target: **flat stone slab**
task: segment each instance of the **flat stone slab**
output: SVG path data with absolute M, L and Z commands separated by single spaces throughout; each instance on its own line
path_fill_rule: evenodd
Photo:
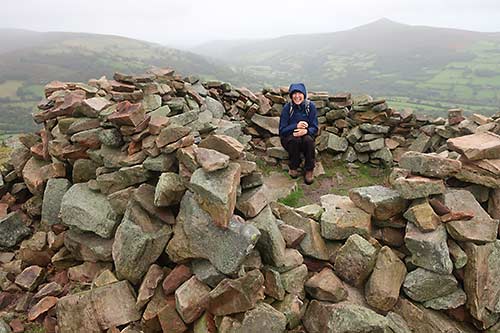
M 442 157 L 436 155 L 420 153 L 413 151 L 408 151 L 402 155 L 399 161 L 399 167 L 409 170 L 413 173 L 428 177 L 445 178 L 449 177 L 457 173 L 461 169 L 462 165 L 460 161 Z
M 444 193 L 446 189 L 443 179 L 429 178 L 418 176 L 410 176 L 408 177 L 400 177 L 395 180 L 393 185 L 395 189 L 399 192 L 402 197 L 406 199 L 412 199 L 423 198 L 427 197 L 431 195 Z
M 380 185 L 374 185 L 376 186 L 363 187 L 351 189 L 349 192 L 349 197 L 355 205 L 379 220 L 385 220 L 400 213 L 406 209 L 407 205 L 407 201 L 403 199 L 397 191 Z
M 141 314 L 137 306 L 133 290 L 126 280 L 115 283 L 91 290 L 61 298 L 58 302 L 57 309 L 57 314 L 59 329 L 61 333 L 100 333 L 109 328 L 124 325 L 141 319 Z
M 476 200 L 472 194 L 465 190 L 448 190 L 444 195 L 444 204 L 453 211 L 469 211 L 474 213 L 474 218 L 467 220 L 463 220 L 453 221 L 446 223 L 446 228 L 449 234 L 457 241 L 471 241 L 477 243 L 493 242 L 497 237 L 499 221 L 491 218 L 488 214 Z
M 265 176 L 263 181 L 266 188 L 266 194 L 268 202 L 275 202 L 279 199 L 287 196 L 297 188 L 297 182 L 289 177 L 280 172 L 271 172 L 269 175 Z
M 330 194 L 326 196 L 321 197 L 322 204 L 325 211 L 321 216 L 321 233 L 324 238 L 335 240 L 343 240 L 354 234 L 358 234 L 364 236 L 368 236 L 371 231 L 371 216 L 363 210 L 359 208 L 353 203 L 349 197 Z
M 304 326 L 307 332 L 313 333 L 334 332 L 344 333 L 351 332 L 388 332 L 392 331 L 389 327 L 389 321 L 381 315 L 368 308 L 347 302 L 343 302 L 335 304 L 327 302 L 321 302 L 316 300 L 312 300 L 307 308 L 306 312 L 303 319 Z
M 463 154 L 470 160 L 491 159 L 496 159 L 500 158 L 500 136 L 491 132 L 484 132 L 448 139 L 447 143 L 448 148 Z

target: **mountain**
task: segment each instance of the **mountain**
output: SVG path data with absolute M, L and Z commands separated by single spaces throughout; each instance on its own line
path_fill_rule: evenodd
M 171 67 L 183 75 L 196 74 L 206 78 L 213 78 L 217 76 L 223 76 L 228 79 L 233 78 L 234 72 L 217 61 L 209 61 L 204 57 L 190 52 L 182 51 L 143 41 L 117 36 L 80 33 L 58 32 L 46 32 L 46 33 L 12 29 L 0 29 L 0 132 L 16 132 L 35 129 L 30 115 L 35 105 L 42 97 L 44 85 L 51 80 L 70 81 L 86 81 L 91 78 L 98 78 L 103 75 L 110 77 L 117 71 L 128 73 L 142 73 L 154 66 L 161 67 Z
M 311 90 L 348 91 L 356 93 L 366 93 L 389 98 L 397 106 L 410 106 L 430 113 L 461 105 L 468 111 L 497 112 L 500 99 L 500 33 L 485 33 L 453 29 L 406 25 L 386 19 L 382 19 L 350 30 L 331 33 L 290 35 L 272 39 L 206 43 L 190 50 L 196 53 L 221 60 L 242 70 L 247 76 L 255 79 L 255 86 L 270 85 L 286 85 L 294 81 L 305 81 Z

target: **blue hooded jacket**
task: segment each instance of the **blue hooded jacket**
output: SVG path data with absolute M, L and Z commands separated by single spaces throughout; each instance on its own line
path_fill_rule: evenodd
M 279 127 L 279 133 L 280 137 L 285 137 L 293 133 L 294 129 L 296 128 L 299 121 L 306 121 L 308 124 L 308 134 L 314 138 L 318 132 L 318 128 L 317 109 L 312 101 L 306 101 L 307 93 L 305 85 L 302 83 L 292 83 L 289 88 L 290 98 L 294 92 L 298 91 L 304 94 L 304 100 L 300 105 L 296 105 L 293 101 L 285 104 L 281 113 Z M 306 103 L 309 103 L 309 115 L 306 111 Z M 290 109 L 292 106 L 293 110 Z

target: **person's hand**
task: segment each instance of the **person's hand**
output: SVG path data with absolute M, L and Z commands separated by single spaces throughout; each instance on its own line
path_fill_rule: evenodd
M 303 128 L 301 129 L 295 129 L 293 133 L 293 136 L 298 137 L 300 137 L 306 135 L 308 133 L 307 129 Z
M 297 129 L 307 129 L 308 127 L 308 123 L 304 121 L 299 121 L 297 125 Z

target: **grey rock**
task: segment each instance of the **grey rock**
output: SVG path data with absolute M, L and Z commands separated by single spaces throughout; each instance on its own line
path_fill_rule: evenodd
M 380 138 L 375 140 L 366 142 L 359 142 L 355 143 L 354 147 L 357 152 L 361 152 L 362 153 L 367 152 L 371 152 L 376 151 L 381 149 L 385 146 L 385 142 L 383 138 Z
M 143 275 L 146 273 L 152 263 L 154 263 L 164 250 L 172 232 L 170 226 L 164 224 L 160 221 L 150 217 L 136 202 L 130 201 L 122 221 L 117 229 L 112 250 L 112 254 L 116 269 L 118 279 L 124 278 L 134 284 L 138 284 Z
M 458 288 L 458 283 L 455 277 L 450 274 L 439 274 L 418 267 L 417 269 L 407 274 L 403 286 L 403 291 L 412 299 L 419 302 L 423 302 L 454 293 Z
M 352 201 L 346 196 L 339 196 L 334 194 L 321 197 L 322 206 L 327 210 L 321 215 L 321 233 L 324 238 L 335 240 L 343 240 L 354 234 L 359 234 L 363 236 L 368 236 L 371 231 L 371 216 L 360 208 L 356 207 Z
M 443 179 L 427 178 L 419 176 L 410 176 L 408 177 L 400 177 L 395 180 L 393 184 L 394 188 L 398 191 L 403 198 L 408 199 L 412 199 L 423 198 L 427 197 L 431 195 L 440 194 L 444 193 L 446 189 Z
M 181 178 L 178 174 L 171 172 L 162 173 L 157 184 L 155 191 L 154 202 L 155 206 L 159 207 L 163 207 L 178 204 L 181 200 L 186 190 L 186 188 Z
M 390 127 L 388 126 L 372 124 L 366 123 L 364 123 L 359 126 L 359 128 L 363 131 L 368 133 L 377 134 L 387 134 L 389 131 Z
M 145 95 L 142 101 L 143 106 L 146 113 L 148 113 L 157 109 L 161 107 L 162 101 L 162 99 L 160 95 L 154 94 L 152 95 Z
M 194 275 L 202 282 L 208 285 L 214 289 L 226 276 L 219 271 L 207 260 L 202 259 L 198 259 L 191 262 L 191 269 Z
M 357 127 L 355 127 L 352 129 L 351 130 L 346 137 L 346 138 L 351 144 L 355 144 L 358 140 L 360 140 L 363 134 L 360 129 L 359 126 Z
M 431 137 L 422 132 L 419 135 L 413 142 L 409 147 L 408 150 L 413 151 L 424 153 L 425 152 L 429 149 L 431 141 Z
M 242 212 L 245 218 L 252 218 L 258 215 L 264 208 L 268 203 L 265 186 L 260 186 L 247 190 L 243 191 L 237 199 L 236 205 L 236 209 L 241 212 Z
M 497 237 L 498 229 L 498 220 L 491 218 L 488 214 L 476 200 L 470 192 L 463 190 L 453 190 L 449 189 L 444 195 L 444 204 L 453 211 L 469 211 L 475 214 L 471 220 L 461 221 L 462 220 L 447 222 L 446 228 L 451 237 L 458 241 L 469 241 L 481 243 L 494 241 Z
M 216 226 L 210 216 L 198 203 L 194 198 L 194 194 L 188 191 L 184 196 L 181 202 L 180 211 L 177 217 L 177 222 L 182 225 L 193 252 L 199 255 L 200 258 L 208 259 L 218 270 L 224 274 L 234 274 L 239 268 L 248 254 L 254 247 L 260 236 L 259 230 L 249 223 L 244 223 L 234 216 L 229 222 L 227 229 L 223 229 Z
M 99 133 L 99 138 L 102 144 L 107 146 L 114 147 L 118 147 L 122 145 L 123 144 L 123 140 L 121 135 L 118 129 L 112 128 L 108 129 L 104 129 L 100 132 Z
M 278 226 L 278 223 L 269 206 L 266 206 L 254 219 L 247 221 L 258 229 L 261 235 L 257 244 L 257 248 L 261 254 L 262 258 L 264 262 L 277 267 L 283 266 L 285 262 L 285 249 L 286 245 Z
M 441 310 L 454 309 L 460 306 L 465 304 L 467 297 L 465 293 L 462 289 L 458 288 L 457 290 L 449 294 L 439 297 L 434 298 L 423 303 L 426 308 L 430 308 L 436 310 Z
M 221 227 L 226 227 L 230 220 L 236 205 L 237 189 L 240 177 L 240 165 L 236 163 L 230 163 L 227 168 L 208 173 L 201 168 L 195 171 L 191 177 L 190 183 L 187 185 L 190 190 L 196 194 L 196 199 L 203 209 L 209 213 L 215 224 Z
M 266 130 L 272 134 L 274 135 L 278 135 L 279 133 L 279 117 L 275 117 L 263 116 L 259 114 L 254 114 L 251 119 L 252 122 L 256 125 Z
M 375 218 L 379 220 L 386 220 L 400 213 L 406 209 L 407 205 L 407 201 L 401 197 L 398 192 L 386 187 L 378 185 L 356 188 L 349 190 L 349 197 L 354 203 L 354 204 L 373 216 Z
M 325 241 L 321 235 L 320 226 L 317 222 L 311 219 L 303 217 L 292 209 L 280 204 L 273 204 L 273 210 L 275 209 L 278 211 L 282 221 L 287 224 L 304 231 L 306 235 L 302 241 L 300 242 L 299 249 L 302 254 L 321 260 L 328 260 L 329 256 Z
M 381 161 L 384 165 L 388 166 L 392 165 L 393 161 L 393 157 L 392 153 L 389 148 L 385 147 L 383 147 L 383 148 L 374 152 L 370 154 L 370 159 L 377 159 Z
M 412 333 L 412 332 L 408 326 L 408 325 L 404 319 L 404 318 L 394 312 L 390 312 L 386 315 L 386 319 L 387 319 L 389 323 L 389 327 L 395 332 L 393 333 Z
M 170 169 L 172 169 L 176 161 L 175 155 L 173 154 L 160 154 L 159 156 L 155 157 L 147 157 L 143 163 L 144 168 L 147 170 L 158 172 L 164 172 L 173 171 Z
M 447 243 L 447 235 L 445 227 L 442 225 L 438 226 L 436 230 L 425 233 L 421 231 L 412 223 L 407 223 L 406 232 L 404 240 L 407 248 L 410 252 L 412 254 L 411 261 L 415 265 L 440 274 L 450 274 L 453 268 L 453 264 L 450 258 Z
M 77 260 L 95 262 L 109 262 L 113 261 L 112 256 L 112 251 L 113 239 L 108 239 L 102 238 L 92 233 L 79 231 L 75 228 L 65 232 L 64 237 L 64 244 L 65 246 Z
M 464 267 L 466 264 L 468 259 L 466 253 L 462 249 L 453 239 L 449 238 L 448 237 L 447 243 L 449 250 L 450 256 L 456 270 Z
M 96 178 L 96 171 L 99 166 L 96 162 L 88 159 L 79 159 L 74 162 L 73 168 L 73 183 L 83 183 Z
M 358 156 L 355 150 L 352 146 L 349 146 L 342 156 L 342 159 L 347 162 L 351 163 L 355 162 L 358 158 Z
M 48 180 L 44 193 L 43 200 L 42 208 L 41 223 L 49 225 L 60 223 L 60 219 L 59 215 L 62 201 L 64 195 L 70 187 L 71 183 L 67 179 L 63 178 L 54 178 Z
M 90 231 L 104 238 L 112 238 L 115 228 L 119 222 L 118 216 L 111 206 L 106 196 L 97 192 L 91 191 L 86 183 L 74 184 L 64 195 L 61 204 L 61 219 L 63 224 L 75 227 L 83 231 Z
M 11 327 L 2 319 L 0 319 L 0 333 L 12 333 Z
M 194 150 L 196 158 L 196 162 L 207 172 L 211 172 L 225 168 L 229 165 L 229 160 L 230 160 L 229 156 L 221 153 L 215 150 L 198 147 Z
M 282 147 L 271 147 L 266 150 L 268 156 L 279 159 L 280 160 L 287 160 L 289 157 L 289 155 L 287 151 Z
M 344 245 L 337 251 L 334 267 L 335 273 L 343 280 L 354 286 L 358 287 L 362 285 L 371 273 L 375 265 L 377 257 L 377 250 L 365 239 L 358 235 L 354 234 L 348 238 Z
M 224 106 L 219 102 L 211 97 L 207 96 L 205 99 L 205 102 L 207 106 L 207 108 L 212 114 L 214 118 L 221 119 L 225 112 Z
M 0 248 L 9 248 L 13 247 L 19 243 L 22 239 L 27 237 L 31 235 L 31 231 L 28 227 L 24 225 L 20 212 L 13 212 L 0 219 Z
M 310 333 L 354 333 L 371 332 L 392 333 L 387 319 L 368 308 L 346 302 L 335 304 L 313 300 L 310 302 L 303 320 L 305 329 Z
M 327 146 L 327 150 L 334 153 L 340 152 L 344 152 L 347 150 L 348 146 L 348 142 L 346 138 L 337 136 L 337 135 L 329 133 L 328 136 Z
M 174 125 L 175 126 L 185 126 L 190 129 L 191 124 L 199 119 L 199 111 L 195 110 L 194 111 L 184 112 L 184 113 L 173 116 L 170 117 L 170 124 Z
M 500 265 L 499 261 L 500 255 L 500 240 L 483 245 L 476 245 L 471 242 L 464 243 L 468 259 L 468 263 L 465 267 L 464 284 L 464 290 L 467 295 L 467 307 L 473 317 L 477 320 L 476 324 L 479 329 L 486 329 L 492 325 L 500 319 Z
M 281 274 L 281 281 L 286 292 L 290 294 L 296 295 L 303 299 L 305 295 L 304 285 L 307 279 L 308 270 L 306 265 L 303 264 L 301 265 Z
M 120 281 L 102 287 L 71 295 L 66 296 L 58 300 L 57 309 L 57 313 L 59 332 L 64 333 L 86 332 L 87 333 L 99 333 L 110 328 L 128 324 L 141 319 L 141 313 L 137 307 L 134 292 L 132 288 L 127 281 Z
M 246 175 L 246 176 L 242 176 L 240 183 L 241 189 L 244 190 L 257 187 L 261 185 L 263 185 L 264 180 L 263 175 L 261 172 L 253 172 L 251 173 Z M 243 171 L 242 174 L 243 175 Z
M 287 323 L 287 328 L 293 329 L 301 325 L 301 321 L 305 313 L 308 304 L 308 300 L 302 301 L 297 295 L 287 294 L 282 301 L 276 302 L 271 305 L 276 309 L 285 315 Z
M 267 332 L 272 333 L 281 333 L 285 331 L 287 320 L 284 314 L 278 311 L 271 306 L 265 303 L 258 303 L 255 308 L 245 312 L 244 318 L 241 325 L 241 330 L 240 332 L 257 333 Z
M 151 175 L 150 171 L 146 170 L 142 165 L 137 165 L 130 167 L 125 167 L 121 168 L 117 171 L 100 175 L 96 178 L 98 186 L 101 192 L 105 194 L 110 194 L 128 187 L 134 185 L 146 182 L 152 175 Z
M 460 161 L 429 154 L 425 154 L 413 151 L 408 151 L 401 156 L 399 163 L 400 167 L 411 171 L 412 173 L 430 177 L 445 178 L 452 176 L 458 172 L 463 164 Z

